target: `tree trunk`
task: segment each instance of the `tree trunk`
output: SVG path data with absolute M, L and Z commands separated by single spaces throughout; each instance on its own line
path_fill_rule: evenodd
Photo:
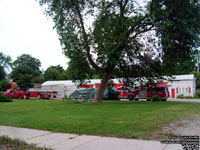
M 99 89 L 98 89 L 94 99 L 93 102 L 99 102 L 100 103 L 102 99 L 104 92 L 105 89 L 107 85 L 111 75 L 111 73 L 104 73 L 103 75 Z

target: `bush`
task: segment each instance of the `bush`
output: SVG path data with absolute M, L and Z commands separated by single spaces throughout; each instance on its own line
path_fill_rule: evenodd
M 182 99 L 185 97 L 182 95 L 178 95 L 177 98 Z
M 188 99 L 193 99 L 193 97 L 192 96 L 188 96 L 178 95 L 177 98 L 181 99 L 185 99 L 183 98 Z
M 4 79 L 6 80 L 1 80 L 0 83 L 0 91 L 5 91 L 11 87 L 11 86 L 8 80 Z
M 162 100 L 160 96 L 158 95 L 153 95 L 151 98 L 152 101 L 161 101 Z
M 197 96 L 200 96 L 200 89 L 197 89 Z
M 193 99 L 193 97 L 191 96 L 185 96 L 186 99 Z
M 0 102 L 11 102 L 12 101 L 11 98 L 6 95 L 3 95 L 0 91 Z

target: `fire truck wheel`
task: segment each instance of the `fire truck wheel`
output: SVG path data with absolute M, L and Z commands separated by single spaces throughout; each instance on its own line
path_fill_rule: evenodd
M 128 98 L 131 102 L 134 98 L 133 95 L 128 95 Z
M 147 101 L 151 101 L 151 99 L 147 99 Z
M 17 98 L 22 99 L 22 95 L 18 95 L 20 96 Z
M 138 101 L 140 99 L 135 99 L 135 101 Z

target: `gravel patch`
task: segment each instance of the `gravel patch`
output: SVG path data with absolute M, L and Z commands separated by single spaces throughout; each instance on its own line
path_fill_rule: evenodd
M 200 115 L 198 115 L 193 118 L 189 119 L 185 119 L 178 121 L 175 122 L 170 124 L 167 126 L 162 128 L 162 132 L 167 133 L 174 135 L 187 136 L 200 136 Z

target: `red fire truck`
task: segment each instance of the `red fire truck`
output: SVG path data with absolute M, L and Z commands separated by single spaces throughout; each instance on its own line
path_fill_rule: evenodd
M 3 94 L 9 96 L 10 98 L 21 99 L 25 98 L 26 99 L 32 98 L 47 99 L 52 98 L 56 98 L 56 96 L 57 92 L 55 91 L 31 91 L 27 90 L 26 92 L 20 90 L 16 90 L 10 89 L 5 92 L 3 92 Z
M 122 89 L 124 88 L 118 89 L 120 92 L 120 99 L 127 99 L 132 100 L 147 99 L 149 101 L 153 95 L 159 95 L 165 102 L 169 96 L 169 93 L 168 88 L 163 86 L 164 87 L 155 87 L 141 88 L 134 91 L 126 90 Z
M 10 98 L 21 99 L 25 97 L 25 92 L 23 91 L 17 90 L 9 89 L 5 92 L 3 92 L 3 94 L 9 96 Z
M 52 98 L 56 98 L 56 96 L 57 92 L 55 91 L 31 91 L 27 90 L 26 93 L 26 95 L 28 99 L 31 98 L 46 99 Z

